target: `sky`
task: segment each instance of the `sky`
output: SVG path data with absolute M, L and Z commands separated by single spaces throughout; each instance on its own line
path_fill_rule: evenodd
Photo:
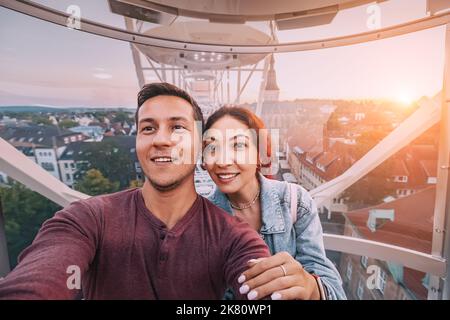
M 0 7 L 0 105 L 40 105 L 96 107 L 117 106 L 135 108 L 138 85 L 130 48 L 128 43 L 96 36 L 62 27 L 14 12 Z M 441 90 L 443 78 L 445 35 L 445 27 L 439 27 L 399 37 L 344 47 L 292 53 L 283 53 L 275 55 L 275 65 L 281 100 L 308 98 L 335 99 L 388 99 L 408 101 L 425 96 L 433 96 Z M 367 5 L 339 12 L 331 25 L 278 32 L 279 42 L 306 41 L 369 31 L 367 22 L 373 15 Z M 390 0 L 379 5 L 380 28 L 424 17 L 426 13 L 426 0 Z M 87 0 L 38 0 L 39 3 L 64 11 L 71 4 L 79 5 L 83 18 L 123 28 L 123 18 L 110 12 L 106 0 L 91 1 Z M 260 76 L 254 75 L 242 96 L 241 102 L 254 102 L 258 96 Z M 156 76 L 149 76 L 148 81 L 156 81 Z M 235 88 L 235 79 L 231 78 L 232 83 Z M 254 23 L 256 27 L 261 28 L 260 24 Z

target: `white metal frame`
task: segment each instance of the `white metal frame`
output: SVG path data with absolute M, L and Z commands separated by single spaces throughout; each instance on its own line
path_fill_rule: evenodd
M 434 217 L 434 230 L 432 244 L 432 255 L 443 257 L 448 262 L 450 258 L 450 157 L 450 22 L 446 26 L 444 80 L 442 94 L 441 118 L 439 148 L 437 186 L 436 195 Z M 447 277 L 439 279 L 431 276 L 430 281 L 437 290 L 429 293 L 429 298 L 450 300 L 450 279 L 447 278 L 450 274 L 450 267 L 447 262 Z
M 0 138 L 0 150 L 2 150 L 0 157 L 0 167 L 2 172 L 25 185 L 32 190 L 37 192 L 54 202 L 62 206 L 66 206 L 76 200 L 89 198 L 89 196 L 74 190 L 64 184 L 59 180 L 50 174 L 2 138 Z
M 208 44 L 189 42 L 158 38 L 134 32 L 130 32 L 117 28 L 84 19 L 80 20 L 81 24 L 80 31 L 86 32 L 131 43 L 179 50 L 232 53 L 269 53 L 290 52 L 312 50 L 344 46 L 378 40 L 402 35 L 443 25 L 445 25 L 450 22 L 450 12 L 446 11 L 441 13 L 394 26 L 357 34 L 311 41 L 297 42 L 267 45 L 241 45 L 219 44 Z M 0 0 L 0 6 L 43 20 L 63 26 L 67 25 L 68 14 L 57 10 L 28 1 L 22 0 Z

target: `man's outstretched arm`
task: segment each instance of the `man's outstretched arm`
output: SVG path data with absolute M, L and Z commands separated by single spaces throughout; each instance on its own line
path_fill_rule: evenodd
M 239 222 L 230 231 L 224 242 L 226 244 L 225 255 L 225 262 L 226 260 L 224 271 L 225 278 L 229 287 L 233 288 L 235 298 L 240 300 L 243 299 L 247 299 L 247 296 L 240 294 L 239 289 L 241 285 L 238 281 L 239 277 L 248 269 L 248 260 L 257 259 L 270 256 L 270 251 L 266 244 L 255 230 L 252 229 L 247 223 Z
M 0 281 L 0 299 L 75 299 L 80 293 L 81 278 L 86 272 L 95 255 L 99 232 L 98 221 L 88 206 L 79 201 L 73 203 L 55 214 L 55 216 L 44 223 L 32 244 L 20 254 L 18 266 Z

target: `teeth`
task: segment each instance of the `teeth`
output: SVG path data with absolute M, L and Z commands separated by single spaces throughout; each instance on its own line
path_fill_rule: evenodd
M 219 178 L 224 179 L 228 179 L 236 176 L 237 174 L 237 173 L 235 174 L 220 174 L 219 175 L 218 174 Z
M 160 158 L 156 158 L 152 161 L 159 162 L 172 162 L 172 159 L 170 158 L 162 157 Z

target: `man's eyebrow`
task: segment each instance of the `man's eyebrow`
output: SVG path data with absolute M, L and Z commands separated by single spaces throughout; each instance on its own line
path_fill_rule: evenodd
M 155 119 L 151 118 L 144 118 L 140 120 L 139 123 L 148 122 L 155 122 Z
M 171 117 L 166 120 L 173 122 L 178 121 L 182 121 L 189 122 L 189 119 L 185 117 L 179 116 L 181 117 Z M 148 122 L 152 123 L 157 121 L 153 118 L 148 117 L 150 118 L 148 118 L 144 118 L 139 121 L 139 123 Z
M 185 117 L 179 116 L 181 117 L 171 117 L 167 120 L 172 121 L 182 121 L 189 122 L 189 119 Z

